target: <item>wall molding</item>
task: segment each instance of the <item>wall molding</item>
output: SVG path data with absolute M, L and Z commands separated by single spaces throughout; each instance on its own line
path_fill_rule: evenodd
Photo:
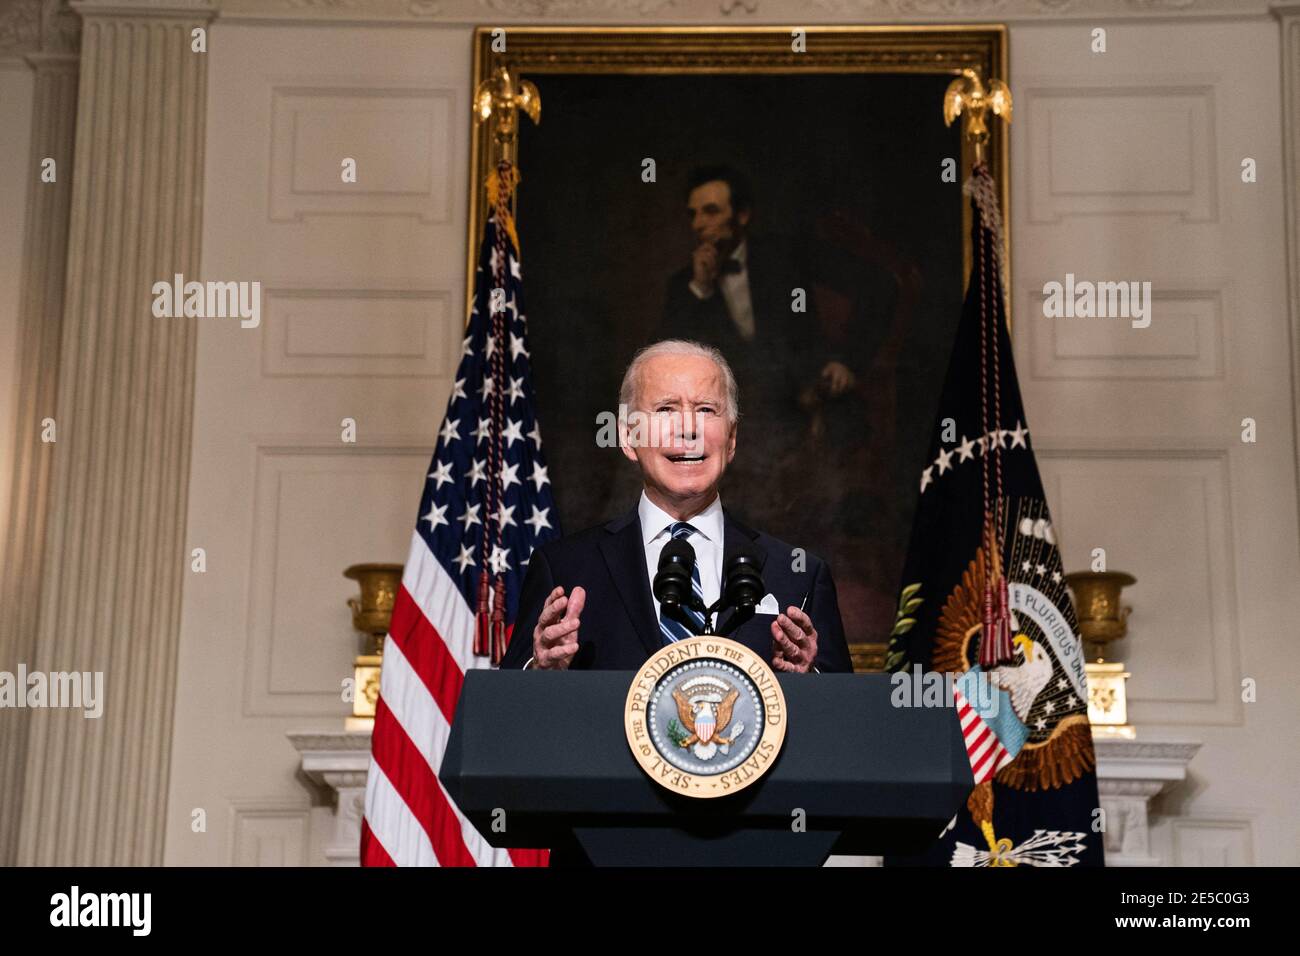
M 290 282 L 263 282 L 263 308 L 261 354 L 261 374 L 266 378 L 343 378 L 348 377 L 430 379 L 443 379 L 459 353 L 461 326 L 452 317 L 452 295 L 449 290 L 413 286 L 387 286 L 379 284 L 320 285 Z M 336 313 L 360 325 L 355 334 L 375 336 L 371 345 L 357 339 L 353 344 L 318 352 L 312 352 L 313 322 L 329 323 Z
M 1021 173 L 1028 206 L 1027 224 L 1052 226 L 1072 217 L 1103 216 L 1176 216 L 1185 223 L 1213 224 L 1219 221 L 1217 142 L 1215 98 L 1218 74 L 1160 76 L 1057 76 L 1049 80 L 1028 75 L 1014 79 L 1017 113 L 1027 127 L 1029 154 L 1047 160 L 1039 168 L 1026 164 Z M 1170 120 L 1186 118 L 1188 149 L 1184 157 L 1168 156 L 1163 159 L 1150 153 L 1150 143 L 1173 143 L 1173 136 L 1125 137 L 1136 151 L 1125 168 L 1140 169 L 1142 162 L 1164 166 L 1148 185 L 1122 192 L 1109 188 L 1079 189 L 1075 179 L 1067 191 L 1053 190 L 1051 158 L 1066 151 L 1054 139 L 1055 110 L 1062 110 L 1064 120 L 1074 120 L 1083 108 L 1116 108 L 1127 102 L 1138 112 L 1145 112 L 1141 126 L 1148 126 L 1163 111 Z M 1169 189 L 1170 165 L 1182 160 L 1187 183 L 1183 190 Z M 1103 169 L 1098 175 L 1111 181 Z M 1089 132 L 1084 141 L 1096 139 Z
M 311 808 L 309 800 L 281 797 L 235 798 L 229 801 L 229 834 L 227 858 L 228 865 L 237 867 L 258 866 L 304 867 L 311 864 Z M 278 850 L 279 859 L 273 863 L 266 860 L 267 852 L 274 853 Z
M 1041 381 L 1077 380 L 1096 381 L 1194 381 L 1224 384 L 1227 358 L 1228 315 L 1232 315 L 1233 281 L 1226 277 L 1178 278 L 1146 270 L 1144 264 L 1130 263 L 1124 265 L 1094 264 L 1081 260 L 1056 275 L 1040 274 L 1020 288 L 1022 330 L 1029 353 L 1028 378 Z M 1149 329 L 1134 329 L 1124 317 L 1086 318 L 1048 318 L 1042 315 L 1043 289 L 1047 282 L 1064 283 L 1066 272 L 1073 272 L 1076 281 L 1150 281 L 1153 313 Z M 1191 327 L 1172 331 L 1162 326 L 1159 311 L 1182 306 L 1190 319 Z M 1158 346 L 1148 352 L 1130 348 L 1133 342 Z M 1182 352 L 1177 351 L 1171 336 L 1186 344 Z M 1077 332 L 1083 337 L 1073 343 L 1067 338 Z M 1160 343 L 1168 347 L 1161 353 Z
M 1259 19 L 1269 16 L 1267 0 L 959 0 L 815 0 L 811 5 L 805 0 L 635 0 L 214 0 L 224 20 L 282 20 L 325 24 L 390 23 L 407 24 L 574 23 L 711 23 L 721 25 L 800 25 L 928 22 L 941 21 L 1093 21 L 1185 19 Z
M 383 472 L 382 463 L 410 460 L 413 473 L 423 474 L 437 436 L 375 436 L 355 445 L 317 436 L 269 436 L 251 439 L 250 451 L 253 458 L 253 536 L 248 553 L 250 557 L 244 615 L 245 641 L 241 716 L 245 718 L 294 716 L 342 719 L 350 711 L 340 696 L 341 686 L 317 690 L 292 689 L 276 684 L 275 655 L 278 628 L 303 626 L 277 621 L 276 604 L 279 597 L 276 572 L 282 543 L 288 540 L 279 524 L 283 477 L 299 462 L 307 470 L 318 469 L 321 475 Z M 351 675 L 350 663 L 358 637 L 344 624 L 336 642 L 331 635 L 321 634 L 311 638 L 321 643 L 321 652 L 337 659 L 339 679 Z M 339 576 L 339 621 L 348 620 L 342 597 L 349 591 L 340 566 L 332 571 Z
M 1065 545 L 1071 544 L 1069 523 L 1060 487 L 1054 487 L 1052 479 L 1070 476 L 1070 463 L 1077 463 L 1076 473 L 1094 463 L 1114 462 L 1117 469 L 1130 469 L 1135 480 L 1147 477 L 1144 467 L 1174 462 L 1189 482 L 1199 477 L 1204 513 L 1196 517 L 1204 523 L 1205 543 L 1204 562 L 1207 579 L 1183 582 L 1184 587 L 1204 594 L 1209 620 L 1195 648 L 1204 654 L 1201 678 L 1208 681 L 1207 693 L 1179 698 L 1145 698 L 1130 680 L 1130 722 L 1140 726 L 1243 726 L 1245 717 L 1239 691 L 1242 671 L 1241 616 L 1242 594 L 1238 577 L 1236 531 L 1233 519 L 1232 450 L 1221 443 L 1154 439 L 1134 436 L 1126 438 L 1074 440 L 1032 440 L 1049 501 L 1054 503 L 1056 522 Z M 1131 638 L 1146 647 L 1152 638 L 1145 638 L 1140 590 L 1125 593 L 1125 603 L 1137 607 L 1129 626 Z M 1141 570 L 1108 551 L 1109 566 L 1137 574 L 1140 589 L 1144 576 Z M 1133 646 L 1117 648 L 1127 663 Z M 1176 649 L 1162 646 L 1161 653 L 1174 653 Z M 1194 652 L 1185 647 L 1177 650 L 1184 655 Z
M 342 83 L 295 76 L 291 82 L 271 82 L 268 218 L 273 223 L 293 223 L 317 216 L 409 216 L 424 225 L 446 225 L 453 217 L 455 137 L 437 135 L 450 128 L 457 113 L 454 89 L 407 84 L 390 85 L 374 78 Z M 332 114 L 331 121 L 315 125 L 317 134 L 334 133 L 341 116 L 355 119 L 364 113 L 372 122 L 389 122 L 388 129 L 368 129 L 354 145 L 381 152 L 358 158 L 358 182 L 343 184 L 337 158 L 321 169 L 303 165 L 301 153 L 318 156 L 322 149 L 300 150 L 300 139 L 312 133 L 311 117 Z M 420 132 L 414 123 L 426 120 L 425 143 L 406 142 L 406 155 L 384 155 L 383 150 L 399 149 L 398 140 Z M 385 173 L 389 177 L 415 174 L 417 180 L 382 182 Z M 381 181 L 376 183 L 375 166 L 379 166 Z

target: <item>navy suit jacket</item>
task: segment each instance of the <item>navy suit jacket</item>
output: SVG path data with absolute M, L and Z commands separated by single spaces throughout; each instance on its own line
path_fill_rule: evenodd
M 579 584 L 587 592 L 579 630 L 579 646 L 570 666 L 574 669 L 637 670 L 663 643 L 655 613 L 638 513 L 635 509 L 603 525 L 550 542 L 534 550 L 525 575 L 520 605 L 510 644 L 500 666 L 504 669 L 521 669 L 533 655 L 533 633 L 548 594 L 559 584 L 568 595 Z M 818 651 L 813 665 L 821 672 L 852 672 L 852 667 L 830 568 L 823 560 L 808 552 L 796 566 L 794 549 L 783 541 L 746 527 L 724 507 L 724 555 L 735 540 L 751 541 L 762 557 L 761 573 L 768 592 L 774 595 L 782 613 L 791 605 L 799 607 L 807 596 L 804 608 L 818 632 Z M 725 637 L 745 645 L 770 664 L 772 659 L 771 614 L 746 614 Z M 723 611 L 714 630 L 725 631 L 734 611 Z

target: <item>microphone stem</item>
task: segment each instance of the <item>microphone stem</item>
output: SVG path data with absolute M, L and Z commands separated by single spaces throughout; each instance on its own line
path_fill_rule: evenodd
M 711 636 L 716 634 L 713 628 L 714 613 L 725 607 L 725 594 L 711 605 L 703 610 L 704 624 L 703 636 Z

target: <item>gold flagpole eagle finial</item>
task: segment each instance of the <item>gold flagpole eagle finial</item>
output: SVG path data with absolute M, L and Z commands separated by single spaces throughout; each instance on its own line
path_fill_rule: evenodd
M 501 63 L 493 70 L 492 75 L 478 86 L 474 98 L 474 111 L 479 123 L 487 122 L 495 116 L 496 124 L 494 137 L 501 155 L 505 155 L 512 145 L 517 131 L 516 110 L 524 111 L 535 125 L 540 123 L 541 99 L 536 86 L 528 80 L 515 78 L 505 64 Z
M 515 77 L 504 62 L 499 62 L 488 78 L 479 84 L 473 97 L 473 111 L 479 125 L 493 121 L 496 152 L 485 183 L 489 205 L 497 210 L 500 224 L 507 230 L 517 251 L 520 243 L 510 209 L 519 175 L 512 161 L 517 130 L 516 110 L 523 110 L 536 125 L 540 124 L 541 98 L 537 87 L 527 80 Z
M 1012 116 L 1012 96 L 1006 84 L 1000 80 L 990 79 L 986 88 L 977 71 L 968 68 L 962 70 L 960 75 L 950 83 L 944 95 L 943 110 L 945 125 L 950 126 L 959 115 L 965 114 L 965 135 L 975 146 L 975 164 L 983 163 L 985 146 L 989 138 L 989 130 L 986 120 L 986 113 L 990 112 L 1010 123 Z

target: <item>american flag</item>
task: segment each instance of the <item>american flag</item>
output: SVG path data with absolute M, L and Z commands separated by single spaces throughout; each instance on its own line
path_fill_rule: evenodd
M 548 851 L 492 848 L 451 801 L 438 778 L 465 672 L 498 663 L 516 617 L 523 574 L 534 548 L 560 535 L 535 412 L 514 229 L 504 205 L 499 203 L 486 228 L 478 263 L 473 305 L 457 374 L 421 499 L 418 517 L 384 649 L 361 836 L 362 866 L 411 865 L 472 866 L 546 865 Z
M 994 777 L 1000 770 L 1014 759 L 1014 755 L 1009 752 L 992 729 L 985 721 L 978 708 L 972 705 L 963 692 L 957 687 L 953 695 L 962 731 L 963 739 L 971 765 L 975 784 L 979 784 Z

